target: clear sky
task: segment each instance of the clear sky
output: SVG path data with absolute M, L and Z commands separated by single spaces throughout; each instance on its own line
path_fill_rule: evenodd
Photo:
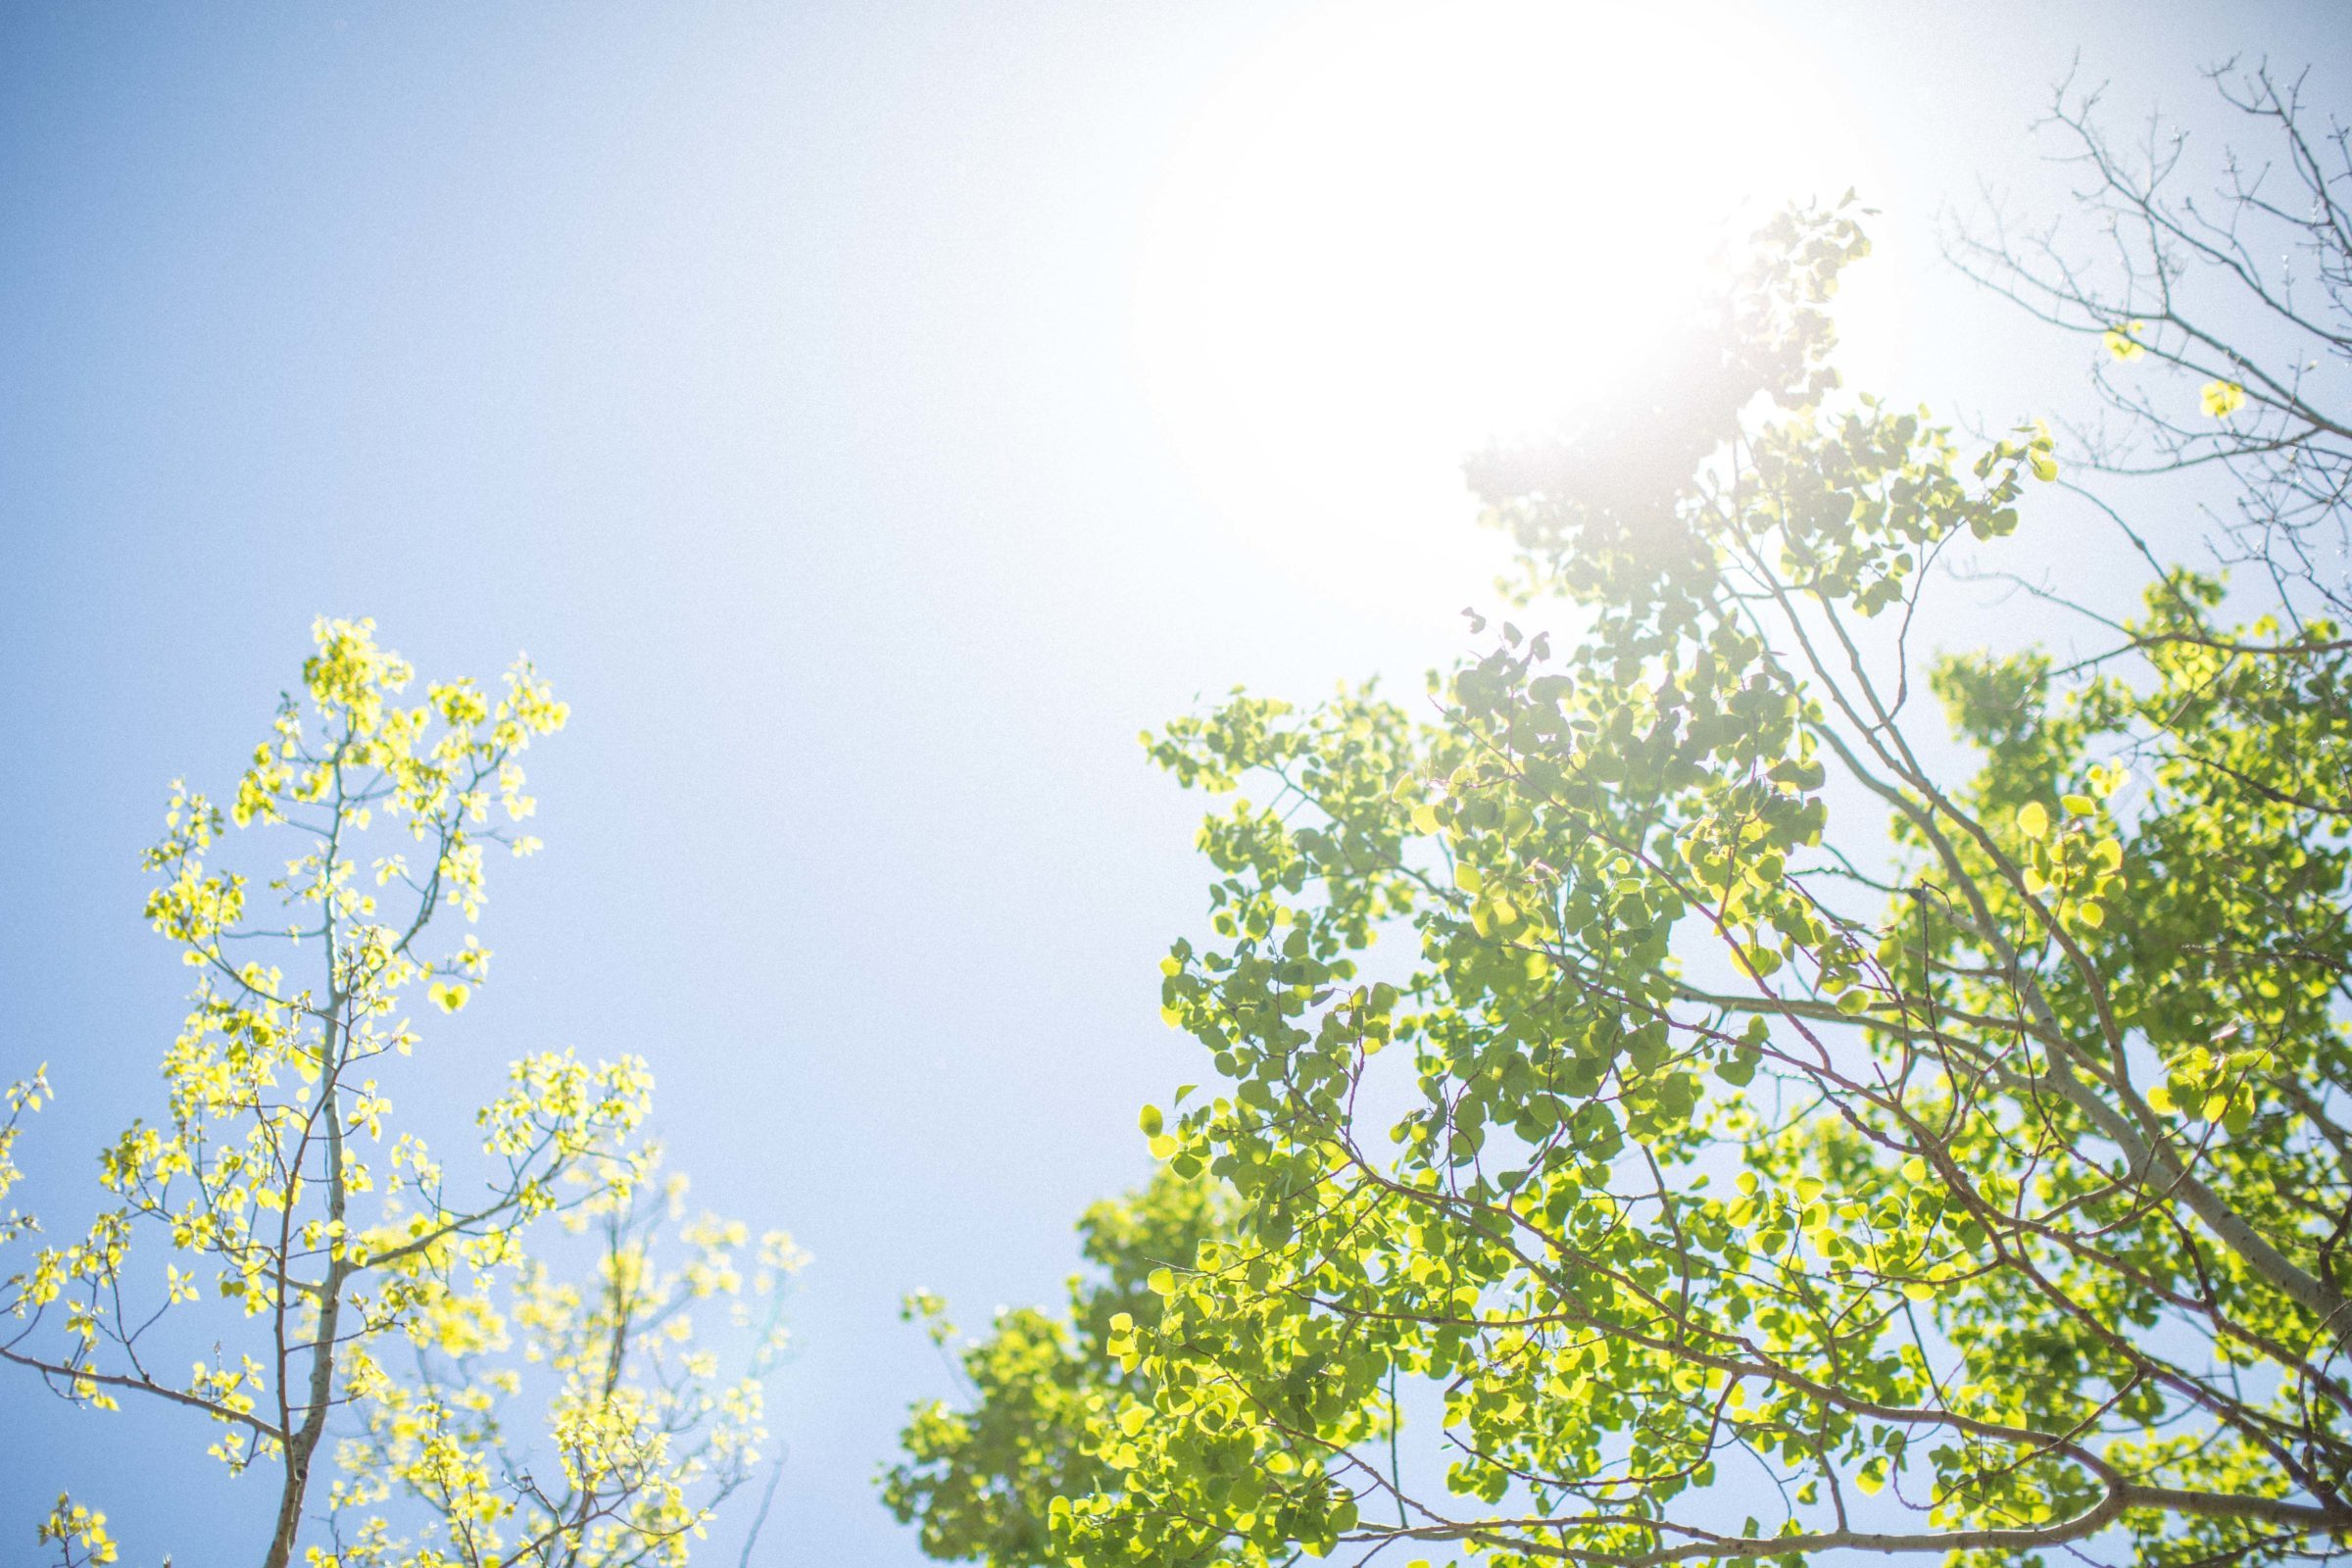
M 894 1309 L 907 1289 L 939 1289 L 975 1324 L 996 1304 L 1055 1298 L 1083 1204 L 1144 1175 L 1134 1109 L 1199 1069 L 1156 1018 L 1156 959 L 1201 908 L 1189 801 L 1143 763 L 1136 731 L 1236 683 L 1309 696 L 1378 669 L 1410 686 L 1460 641 L 1455 612 L 1493 571 L 1456 481 L 1466 443 L 1587 395 L 1641 349 L 1644 278 L 1674 272 L 1711 203 L 1777 199 L 1754 156 L 1883 207 L 1884 258 L 1857 297 L 1863 365 L 1896 393 L 2007 420 L 2062 397 L 2080 368 L 1936 269 L 1929 221 L 1985 174 L 2045 212 L 2064 204 L 2023 131 L 2076 53 L 2124 120 L 2155 104 L 2209 121 L 2196 69 L 2236 51 L 2317 63 L 2322 102 L 2352 103 L 2343 14 L 2333 6 L 1761 5 L 1639 18 L 1602 9 L 1000 0 L 992 4 L 20 4 L 0 14 L 0 1078 L 46 1060 L 63 1099 L 25 1138 L 29 1204 L 74 1217 L 99 1142 L 156 1102 L 154 1067 L 176 1023 L 185 974 L 141 922 L 138 863 L 173 776 L 220 788 L 259 737 L 319 612 L 368 616 L 429 675 L 493 672 L 525 648 L 574 706 L 574 727 L 533 756 L 545 857 L 494 869 L 491 987 L 435 1044 L 454 1088 L 410 1098 L 446 1112 L 526 1048 L 647 1054 L 675 1156 L 714 1206 L 792 1231 L 816 1257 L 794 1306 L 798 1348 L 773 1389 L 791 1463 L 759 1561 L 888 1566 L 918 1560 L 869 1485 L 908 1401 L 948 1391 L 947 1373 Z M 264 1535 L 269 1488 L 217 1483 L 199 1422 L 71 1412 L 15 1378 L 0 1384 L 0 1556 L 18 1560 L 46 1502 L 68 1486 L 111 1510 L 134 1563 L 238 1561 Z

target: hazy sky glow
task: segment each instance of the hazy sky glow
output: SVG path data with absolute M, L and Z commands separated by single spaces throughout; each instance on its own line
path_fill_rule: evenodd
M 1215 87 L 1184 130 L 1160 177 L 1138 276 L 1137 334 L 1143 388 L 1202 490 L 1230 511 L 1281 505 L 1289 514 L 1267 546 L 1325 565 L 1343 590 L 1377 598 L 1396 589 L 1398 559 L 1430 548 L 1468 558 L 1477 536 L 1430 529 L 1428 519 L 1459 510 L 1458 457 L 1490 436 L 1537 428 L 1611 399 L 1703 288 L 1718 251 L 1782 205 L 1886 183 L 1858 106 L 1799 34 L 1750 7 L 1598 13 L 1526 0 L 1453 7 L 1372 5 L 1305 14 L 1257 43 Z M 1387 548 L 1347 549 L 1369 525 Z
M 2311 62 L 2347 102 L 2346 31 L 2334 7 L 1787 6 L 1649 7 L 1023 2 L 976 5 L 16 5 L 0 15 L 0 1078 L 48 1060 L 62 1097 L 22 1145 L 29 1203 L 75 1227 L 98 1145 L 151 1106 L 186 976 L 141 922 L 137 852 L 158 832 L 169 781 L 228 782 L 296 671 L 315 613 L 365 614 L 428 676 L 493 672 L 525 647 L 574 707 L 575 726 L 533 758 L 545 857 L 500 868 L 480 935 L 500 956 L 490 987 L 427 1048 L 449 1077 L 401 1105 L 454 1134 L 512 1054 L 547 1046 L 649 1054 L 675 1156 L 712 1205 L 793 1231 L 813 1254 L 774 1402 L 792 1462 L 759 1562 L 891 1566 L 919 1560 L 869 1486 L 908 1401 L 951 1388 L 896 1301 L 923 1285 L 979 1324 L 994 1304 L 1056 1297 L 1083 1203 L 1143 1176 L 1134 1109 L 1199 1069 L 1157 1019 L 1156 960 L 1201 910 L 1191 803 L 1143 764 L 1135 732 L 1236 683 L 1307 696 L 1377 670 L 1405 688 L 1452 655 L 1497 562 L 1458 486 L 1464 448 L 1606 396 L 1672 313 L 1728 215 L 1860 185 L 1882 247 L 1852 293 L 1859 381 L 2003 423 L 2075 395 L 2083 356 L 2036 338 L 1935 265 L 1932 217 L 1985 175 L 2039 212 L 2065 205 L 2024 130 L 2075 55 L 2126 121 L 2156 103 L 2208 123 L 2198 68 L 2238 50 Z M 257 1478 L 223 1489 L 195 1421 L 73 1413 L 15 1378 L 0 1386 L 0 1560 L 66 1486 L 111 1510 L 132 1563 L 244 1561 L 273 1500 Z

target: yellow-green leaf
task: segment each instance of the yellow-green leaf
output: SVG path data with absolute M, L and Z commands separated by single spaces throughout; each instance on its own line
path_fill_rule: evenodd
M 2244 406 L 2247 397 L 2242 385 L 2231 381 L 2217 379 L 2205 384 L 2201 390 L 2201 406 L 2205 414 L 2216 418 L 2227 418 Z

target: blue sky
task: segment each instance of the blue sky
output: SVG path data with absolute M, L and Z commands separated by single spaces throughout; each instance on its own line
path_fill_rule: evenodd
M 502 871 L 481 934 L 500 956 L 493 983 L 440 1047 L 456 1103 L 521 1051 L 554 1045 L 650 1055 L 675 1157 L 714 1206 L 792 1231 L 815 1256 L 794 1309 L 799 1348 L 773 1391 L 791 1462 L 760 1561 L 892 1565 L 918 1560 L 869 1486 L 908 1401 L 948 1391 L 938 1359 L 894 1311 L 904 1291 L 937 1288 L 977 1323 L 993 1304 L 1056 1297 L 1080 1207 L 1145 1173 L 1134 1109 L 1199 1070 L 1156 1018 L 1156 959 L 1201 907 L 1191 802 L 1144 765 L 1136 731 L 1236 683 L 1307 696 L 1378 669 L 1408 686 L 1460 642 L 1456 610 L 1490 570 L 1455 500 L 1396 517 L 1302 517 L 1296 474 L 1254 496 L 1152 364 L 1135 331 L 1157 194 L 1235 74 L 1403 11 L 1277 4 L 909 4 L 38 6 L 0 14 L 0 1077 L 48 1061 L 62 1099 L 24 1143 L 30 1205 L 72 1216 L 98 1142 L 154 1103 L 152 1070 L 176 1022 L 184 974 L 141 922 L 138 863 L 173 776 L 224 784 L 295 673 L 314 614 L 366 614 L 428 674 L 490 673 L 526 648 L 574 707 L 574 727 L 534 757 L 545 857 Z M 1868 198 L 1885 208 L 1885 287 L 1903 322 L 1878 359 L 1901 395 L 2008 417 L 2064 397 L 2078 368 L 1937 270 L 1925 236 L 1936 206 L 1986 173 L 2047 209 L 2063 191 L 2032 161 L 2023 126 L 2077 52 L 2121 112 L 2206 113 L 2195 68 L 2237 50 L 2318 62 L 2324 102 L 2352 93 L 2339 20 L 2325 5 L 2115 10 L 2084 5 L 1865 7 L 1753 7 L 1835 88 Z M 0 1542 L 71 1487 L 112 1511 L 132 1560 L 228 1561 L 262 1538 L 267 1489 L 218 1484 L 197 1427 L 151 1411 L 82 1415 L 19 1379 L 1 1387 Z M 1407 495 L 1449 495 L 1454 450 L 1368 453 L 1302 439 L 1297 463 Z M 1559 153 L 1561 163 L 1644 156 L 1642 128 Z M 1620 63 L 1674 102 L 1672 59 Z

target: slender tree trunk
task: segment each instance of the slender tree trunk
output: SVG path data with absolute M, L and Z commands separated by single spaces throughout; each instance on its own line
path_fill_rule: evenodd
M 319 1300 L 301 1424 L 288 1432 L 284 1457 L 284 1478 L 277 1519 L 264 1568 L 290 1568 L 306 1499 L 312 1465 L 322 1437 L 331 1399 L 342 1291 L 353 1272 L 340 1246 L 347 1197 L 343 1164 L 342 1131 L 337 1099 L 342 1030 L 332 1021 L 327 1028 L 326 1063 L 321 1075 L 321 1114 L 326 1129 L 325 1179 L 333 1244 Z M 283 1251 L 277 1261 L 283 1279 L 290 1274 L 291 1257 Z M 291 1213 L 293 1194 L 288 1193 L 288 1209 Z

